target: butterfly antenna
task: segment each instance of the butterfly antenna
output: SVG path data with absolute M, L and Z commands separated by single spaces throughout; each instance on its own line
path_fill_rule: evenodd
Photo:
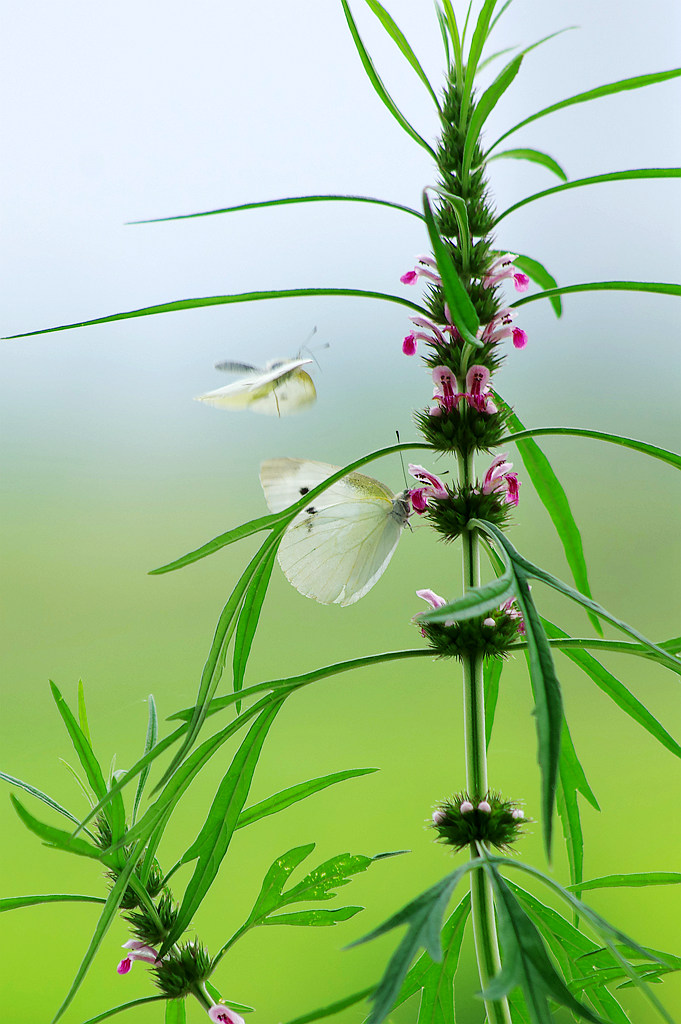
M 316 333 L 318 328 L 315 326 L 301 348 L 299 353 L 299 357 L 303 352 L 307 352 L 321 371 L 321 367 L 314 353 L 316 351 L 323 349 L 327 349 L 331 346 L 329 342 L 322 345 L 317 346 L 313 349 L 309 347 L 309 342 Z

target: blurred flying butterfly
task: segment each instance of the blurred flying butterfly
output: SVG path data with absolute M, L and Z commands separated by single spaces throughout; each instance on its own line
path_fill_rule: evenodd
M 247 376 L 226 386 L 197 396 L 197 400 L 220 408 L 237 409 L 249 409 L 254 412 L 270 415 L 282 416 L 297 413 L 316 401 L 316 391 L 312 379 L 302 367 L 314 361 L 298 357 L 294 359 L 269 361 L 262 369 L 246 363 L 229 361 L 216 364 L 216 369 L 234 373 L 242 373 Z
M 285 533 L 278 552 L 278 560 L 289 582 L 302 594 L 324 604 L 351 605 L 365 595 L 374 585 L 386 569 L 409 517 L 410 509 L 406 491 L 396 495 L 385 485 L 373 478 L 359 473 L 350 473 L 327 489 L 293 520 Z M 260 477 L 268 506 L 273 513 L 286 508 L 337 471 L 338 467 L 319 462 L 288 458 L 266 460 L 261 466 Z

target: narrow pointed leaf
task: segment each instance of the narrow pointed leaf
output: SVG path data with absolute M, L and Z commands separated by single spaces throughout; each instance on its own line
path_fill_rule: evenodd
M 325 927 L 332 926 L 350 919 L 363 910 L 363 907 L 355 906 L 346 907 L 329 910 L 316 909 L 276 915 L 267 917 L 260 923 L 264 926 L 279 925 Z
M 142 844 L 138 844 L 131 849 L 129 858 L 122 867 L 115 883 L 109 894 L 89 945 L 69 991 L 53 1019 L 53 1024 L 61 1017 L 72 1001 L 85 977 L 94 958 L 107 932 L 115 917 L 128 886 L 129 879 L 140 856 L 143 848 Z
M 400 50 L 410 65 L 426 87 L 439 111 L 440 103 L 422 67 L 408 41 L 386 9 L 376 0 L 366 0 L 366 2 Z
M 502 439 L 498 444 L 502 445 L 511 442 L 516 443 L 524 438 L 536 436 L 582 436 L 611 443 L 631 449 L 658 459 L 681 470 L 681 456 L 675 453 L 651 444 L 630 438 L 601 431 L 575 427 L 541 427 L 539 428 L 525 429 Z
M 401 296 L 359 289 L 329 288 L 298 288 L 292 289 L 258 291 L 235 294 L 204 297 L 179 300 L 119 313 L 84 321 L 22 333 L 3 339 L 10 340 L 134 318 L 198 308 L 263 300 L 315 296 L 342 296 L 381 299 L 407 307 L 426 317 L 430 314 L 425 308 Z
M 511 559 L 516 573 L 520 572 L 530 578 L 537 579 L 597 614 L 623 632 L 631 636 L 652 650 L 656 651 L 665 665 L 672 668 L 677 674 L 681 674 L 681 660 L 670 654 L 663 648 L 655 644 L 622 620 L 618 619 L 601 606 L 581 593 L 575 590 L 556 577 L 525 559 L 513 546 L 503 533 L 494 524 L 472 519 L 470 525 L 479 526 L 490 536 L 497 540 Z
M 455 14 L 451 0 L 442 0 L 444 9 L 446 22 L 448 27 L 454 53 L 454 65 L 456 72 L 457 82 L 461 87 L 463 67 L 461 41 Z
M 364 196 L 336 194 L 287 197 L 264 201 L 248 203 L 189 214 L 178 215 L 126 222 L 130 225 L 136 225 L 197 218 L 269 207 L 304 203 L 334 201 L 347 201 L 365 203 L 384 206 L 408 213 L 423 221 L 423 216 L 420 212 L 402 204 L 386 200 Z
M 489 25 L 497 0 L 485 0 L 478 17 L 469 50 L 466 65 L 464 86 L 461 104 L 461 119 L 460 123 L 465 124 L 468 119 L 468 112 L 472 94 L 474 82 L 483 48 L 489 33 Z M 464 26 L 463 36 L 465 36 L 466 26 Z
M 243 809 L 266 735 L 282 705 L 281 699 L 263 710 L 244 740 L 219 788 L 204 825 L 196 841 L 200 849 L 198 863 L 191 879 L 188 884 L 176 919 L 160 950 L 162 957 L 188 926 L 215 878 L 231 841 L 239 815 Z
M 520 255 L 515 258 L 514 263 L 518 268 L 524 272 L 543 289 L 549 289 L 557 287 L 557 281 L 540 262 L 527 256 Z M 554 296 L 549 300 L 557 317 L 561 317 L 562 313 L 562 302 L 560 296 Z
M 436 225 L 425 189 L 423 195 L 423 209 L 433 252 L 442 281 L 442 287 L 452 320 L 465 341 L 477 348 L 482 346 L 476 335 L 479 325 L 479 320 L 474 306 L 463 285 L 446 247 L 443 243 Z
M 485 121 L 516 76 L 520 68 L 522 61 L 522 55 L 514 58 L 500 73 L 494 81 L 481 96 L 474 108 L 469 123 L 464 145 L 462 163 L 464 178 L 469 173 L 476 144 Z
M 150 1002 L 165 1001 L 166 997 L 163 995 L 155 995 L 153 996 L 141 997 L 112 1008 L 84 1021 L 83 1024 L 97 1024 L 121 1012 Z
M 88 724 L 86 708 L 83 682 L 79 679 L 77 699 L 78 713 L 78 722 L 88 744 L 92 747 L 92 743 Z
M 435 0 L 435 9 L 441 34 L 445 56 L 445 65 L 448 70 L 451 66 L 451 59 L 449 41 L 448 28 L 446 16 L 443 10 Z
M 565 840 L 571 879 L 572 883 L 580 881 L 583 877 L 583 834 L 578 799 L 578 793 L 582 794 L 596 810 L 600 810 L 598 803 L 589 785 L 581 764 L 578 759 L 566 721 L 564 719 L 562 728 L 557 799 L 557 807 Z
M 551 300 L 557 296 L 572 293 L 595 291 L 621 291 L 665 294 L 681 296 L 681 285 L 673 283 L 628 281 L 606 281 L 604 282 L 590 282 L 553 288 L 527 295 L 510 303 L 511 308 L 516 308 L 537 300 L 547 298 Z
M 568 31 L 575 29 L 578 26 L 568 26 L 546 36 L 521 50 L 518 56 L 524 56 L 528 53 L 554 38 Z M 498 52 L 487 58 L 479 64 L 478 71 L 480 71 L 493 60 L 516 48 L 511 47 Z M 489 31 L 491 31 L 499 16 L 508 5 L 507 3 L 495 18 Z
M 484 679 L 485 732 L 486 736 L 486 746 L 489 747 L 494 723 L 496 707 L 499 694 L 499 685 L 504 663 L 501 658 L 489 658 L 484 661 L 483 671 Z
M 386 107 L 402 128 L 413 140 L 417 142 L 436 160 L 436 153 L 428 143 L 417 133 L 398 108 L 389 94 L 376 70 L 372 60 L 361 39 L 347 0 L 341 0 L 347 22 L 361 61 L 365 71 L 375 91 Z
M 250 807 L 243 810 L 239 816 L 236 827 L 241 828 L 251 824 L 263 818 L 276 813 L 329 787 L 347 780 L 376 772 L 377 768 L 363 768 L 365 769 L 346 770 L 310 780 L 288 788 Z
M 324 1007 L 300 1016 L 287 1023 L 289 1024 L 312 1024 L 312 1022 L 334 1015 L 356 1004 L 365 1000 L 374 990 L 374 985 L 362 990 Z
M 519 453 L 536 492 L 550 517 L 563 547 L 566 559 L 576 586 L 580 592 L 591 598 L 591 592 L 581 535 L 573 515 L 568 498 L 547 457 L 537 443 L 529 438 L 516 441 Z M 502 407 L 506 413 L 508 426 L 517 434 L 526 430 L 524 426 L 512 410 L 502 401 Z M 603 632 L 599 620 L 593 612 L 589 611 L 588 617 L 597 633 L 602 636 Z
M 563 181 L 568 182 L 567 175 L 561 166 L 550 155 L 532 148 L 515 148 L 493 154 L 489 159 L 513 159 L 524 160 L 539 164 L 553 173 Z
M 643 873 L 615 874 L 580 882 L 578 886 L 574 884 L 566 887 L 570 890 L 582 891 L 605 888 L 622 887 L 643 887 L 653 885 L 681 884 L 681 872 L 645 872 Z
M 240 610 L 235 635 L 233 658 L 233 690 L 237 692 L 242 690 L 245 671 L 250 652 L 271 577 L 277 553 L 276 545 L 261 561 L 246 591 L 243 603 Z M 237 701 L 236 708 L 238 714 L 240 712 L 241 704 Z
M 635 696 L 610 672 L 587 651 L 564 649 L 563 654 L 576 664 L 595 682 L 597 686 L 613 700 L 615 704 L 641 726 L 660 743 L 676 756 L 681 758 L 681 746 Z M 568 637 L 566 632 L 544 618 L 543 623 L 548 636 L 556 638 Z
M 588 185 L 621 181 L 647 179 L 681 178 L 681 168 L 648 168 L 646 169 L 636 169 L 614 172 L 573 180 L 525 197 L 512 205 L 496 217 L 495 224 L 497 224 L 508 215 L 530 203 L 548 196 Z
M 10 799 L 17 813 L 25 826 L 40 838 L 46 845 L 81 856 L 100 861 L 113 868 L 116 863 L 113 858 L 104 854 L 102 850 L 82 839 L 73 836 L 68 832 L 46 824 L 37 819 L 27 811 L 14 795 L 10 793 Z
M 432 622 L 458 621 L 478 616 L 497 607 L 515 594 L 514 583 L 511 573 L 507 571 L 501 576 L 479 587 L 468 590 L 465 594 L 448 604 L 428 612 L 419 615 L 419 621 Z
M 158 717 L 155 702 L 152 694 L 148 695 L 148 723 L 145 743 L 144 754 L 147 754 L 156 744 L 158 737 Z M 145 785 L 152 765 L 148 764 L 140 773 L 131 816 L 131 824 L 134 825 Z
M 57 812 L 77 825 L 81 820 L 59 804 L 46 794 L 35 787 L 4 772 L 0 772 L 0 779 L 1 779 L 27 792 L 38 799 Z
M 49 903 L 66 902 L 83 902 L 104 904 L 107 901 L 101 897 L 84 895 L 66 894 L 49 894 L 45 895 L 33 895 L 25 896 L 0 898 L 0 912 L 31 906 Z
M 498 144 L 514 132 L 540 118 L 554 112 L 567 107 L 624 91 L 641 88 L 675 78 L 681 75 L 681 69 L 672 69 L 672 70 L 628 78 L 611 83 L 580 93 L 545 108 L 526 118 L 511 128 L 498 139 L 489 150 L 495 148 Z

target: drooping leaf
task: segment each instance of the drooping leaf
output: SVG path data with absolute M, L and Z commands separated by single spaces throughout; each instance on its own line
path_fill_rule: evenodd
M 611 433 L 583 428 L 557 427 L 541 427 L 539 428 L 525 429 L 507 436 L 500 441 L 500 445 L 521 440 L 528 437 L 539 436 L 581 436 L 604 441 L 635 450 L 665 462 L 681 470 L 681 456 L 675 453 L 651 444 Z
M 525 197 L 510 206 L 496 217 L 495 225 L 512 213 L 530 203 L 548 196 L 588 185 L 621 181 L 648 179 L 681 178 L 681 168 L 646 168 L 613 172 L 574 180 L 559 185 Z
M 490 156 L 489 160 L 500 159 L 516 159 L 529 161 L 543 166 L 559 177 L 562 181 L 567 182 L 568 178 L 562 167 L 550 155 L 538 150 L 531 148 L 514 148 L 497 153 Z
M 229 295 L 212 296 L 179 300 L 110 315 L 85 321 L 23 333 L 3 339 L 8 340 L 106 323 L 133 318 L 225 304 L 232 304 L 273 299 L 313 296 L 341 296 L 382 299 L 402 305 L 415 311 L 422 316 L 428 316 L 428 311 L 423 307 L 401 296 L 359 289 L 331 288 L 298 288 L 293 289 L 256 291 Z
M 283 699 L 273 703 L 263 710 L 249 731 L 219 787 L 205 823 L 194 844 L 199 850 L 198 862 L 193 875 L 186 888 L 182 902 L 175 921 L 159 952 L 162 957 L 188 926 L 215 878 L 230 843 L 239 816 L 246 801 L 259 756 L 268 731 L 283 703 Z
M 540 262 L 532 258 L 522 255 L 518 255 L 514 260 L 514 264 L 525 273 L 543 289 L 549 289 L 557 287 L 557 281 Z M 560 296 L 554 296 L 549 300 L 557 317 L 562 317 L 562 302 Z
M 621 291 L 665 294 L 681 296 L 681 285 L 673 283 L 657 282 L 623 281 L 606 281 L 602 282 L 590 282 L 557 287 L 526 295 L 510 303 L 510 308 L 517 308 L 527 303 L 547 298 L 551 300 L 556 296 L 573 293 L 596 291 Z
M 379 205 L 409 213 L 423 221 L 423 215 L 418 211 L 399 203 L 366 196 L 335 194 L 330 194 L 277 198 L 279 199 L 248 203 L 189 214 L 178 215 L 126 222 L 130 225 L 136 225 L 197 218 L 275 206 L 315 202 L 334 201 L 347 201 Z
M 568 498 L 547 457 L 537 443 L 529 437 L 515 442 L 524 465 L 537 494 L 550 517 L 560 540 L 577 589 L 591 599 L 591 592 L 581 535 L 573 515 Z M 500 400 L 501 405 L 506 415 L 509 428 L 513 430 L 516 436 L 525 430 L 524 425 L 506 403 Z M 597 633 L 602 636 L 603 632 L 597 616 L 588 610 L 588 617 Z
M 4 912 L 25 907 L 49 903 L 66 902 L 79 902 L 98 903 L 102 904 L 106 902 L 105 898 L 95 896 L 68 894 L 49 894 L 45 895 L 31 895 L 25 896 L 0 898 L 0 912 Z
M 634 77 L 607 84 L 575 95 L 545 108 L 526 118 L 508 130 L 490 147 L 490 151 L 511 134 L 528 124 L 542 117 L 575 104 L 586 102 L 625 91 L 641 88 L 675 78 L 681 75 L 681 69 L 672 69 L 672 70 Z
M 364 69 L 375 91 L 386 107 L 402 128 L 413 140 L 417 142 L 436 160 L 436 153 L 432 148 L 416 131 L 400 111 L 385 87 L 361 38 L 349 6 L 346 0 L 341 0 L 346 19 L 354 42 Z
M 57 812 L 76 824 L 79 824 L 80 819 L 63 807 L 42 791 L 31 785 L 4 772 L 0 772 L 0 779 L 27 792 L 38 799 Z M 93 838 L 92 833 L 87 833 Z
M 40 838 L 46 845 L 81 856 L 100 861 L 111 867 L 116 867 L 116 860 L 110 856 L 105 855 L 102 850 L 84 840 L 74 836 L 70 833 L 40 821 L 28 812 L 12 793 L 10 799 L 17 813 L 25 826 Z

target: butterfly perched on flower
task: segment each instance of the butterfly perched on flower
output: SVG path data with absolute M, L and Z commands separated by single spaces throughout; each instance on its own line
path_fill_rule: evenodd
M 313 500 L 310 505 L 294 519 L 286 531 L 279 547 L 278 560 L 289 582 L 302 594 L 324 604 L 351 605 L 365 595 L 383 574 L 395 550 L 410 513 L 410 505 L 406 491 L 396 495 L 385 485 L 372 477 L 357 473 L 349 473 Z M 340 468 L 325 463 L 291 458 L 278 458 L 265 461 L 261 466 L 260 477 L 268 506 L 272 512 L 282 511 L 336 472 Z

